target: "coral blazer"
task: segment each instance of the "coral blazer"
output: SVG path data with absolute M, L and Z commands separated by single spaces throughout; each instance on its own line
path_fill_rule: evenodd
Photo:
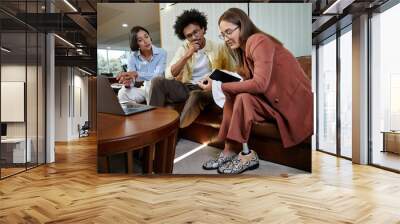
M 284 148 L 297 145 L 313 134 L 313 97 L 311 87 L 311 82 L 307 77 L 296 58 L 283 46 L 275 42 L 268 36 L 261 33 L 257 33 L 248 38 L 243 56 L 244 66 L 244 81 L 240 82 L 222 83 L 222 89 L 225 95 L 236 95 L 242 93 L 248 93 L 259 96 L 267 101 L 270 108 L 266 108 L 272 117 L 276 120 Z

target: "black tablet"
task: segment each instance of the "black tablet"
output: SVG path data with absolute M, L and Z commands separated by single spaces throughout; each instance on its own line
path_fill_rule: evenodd
M 210 78 L 214 80 L 224 82 L 222 83 L 229 82 L 233 82 L 240 81 L 241 79 L 237 77 L 231 75 L 220 70 L 217 69 L 216 68 L 210 76 Z

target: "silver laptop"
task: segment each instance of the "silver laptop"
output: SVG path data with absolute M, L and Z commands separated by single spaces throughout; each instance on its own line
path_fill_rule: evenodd
M 130 115 L 138 113 L 143 112 L 156 108 L 157 107 L 142 104 L 130 103 L 126 103 L 120 104 L 120 103 L 116 94 L 111 87 L 110 83 L 107 77 L 98 74 L 97 79 L 97 112 L 107 113 L 119 115 Z

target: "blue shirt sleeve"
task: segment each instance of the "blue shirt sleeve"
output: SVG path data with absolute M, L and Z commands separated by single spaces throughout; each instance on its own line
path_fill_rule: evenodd
M 131 71 L 137 71 L 136 64 L 136 59 L 133 52 L 132 51 L 128 58 L 127 70 L 128 72 Z

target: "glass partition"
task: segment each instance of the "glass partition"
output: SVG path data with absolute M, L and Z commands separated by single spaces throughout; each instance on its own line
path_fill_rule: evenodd
M 345 157 L 352 158 L 352 38 L 351 25 L 340 37 L 340 123 L 341 121 L 340 128 L 340 154 Z
M 371 19 L 372 45 L 372 60 L 371 89 L 371 112 L 370 110 L 371 122 L 372 152 L 371 156 L 372 164 L 400 171 L 400 101 L 398 97 L 400 94 L 400 66 L 398 54 L 400 51 L 400 34 L 395 28 L 400 20 L 400 4 L 399 4 L 382 13 L 374 15 Z
M 45 35 L 31 26 L 22 22 L 19 18 L 23 18 L 29 13 L 38 13 L 43 10 L 44 1 L 33 1 L 29 2 L 25 1 L 1 1 L 0 7 L 15 10 L 15 15 L 0 12 L 0 37 L 1 55 L 0 59 L 1 103 L 0 107 L 1 113 L 1 133 L 2 135 L 0 147 L 0 179 L 27 170 L 45 162 L 45 62 L 46 58 L 45 45 L 46 44 Z
M 127 65 L 127 60 L 129 53 L 128 51 L 118 50 L 113 50 L 99 49 L 97 50 L 98 64 L 98 74 L 103 74 L 105 73 L 114 76 L 123 71 L 123 65 Z
M 318 149 L 324 151 L 331 153 L 336 154 L 336 94 L 336 49 L 336 40 L 334 36 L 319 46 L 318 51 L 318 121 Z
M 26 32 L 1 32 L 1 78 L 1 122 L 4 128 L 1 141 L 1 177 L 5 177 L 22 171 L 26 170 L 26 161 L 30 162 L 31 151 L 29 150 L 30 141 L 28 144 L 28 151 L 26 139 L 27 130 L 26 115 L 27 63 Z

